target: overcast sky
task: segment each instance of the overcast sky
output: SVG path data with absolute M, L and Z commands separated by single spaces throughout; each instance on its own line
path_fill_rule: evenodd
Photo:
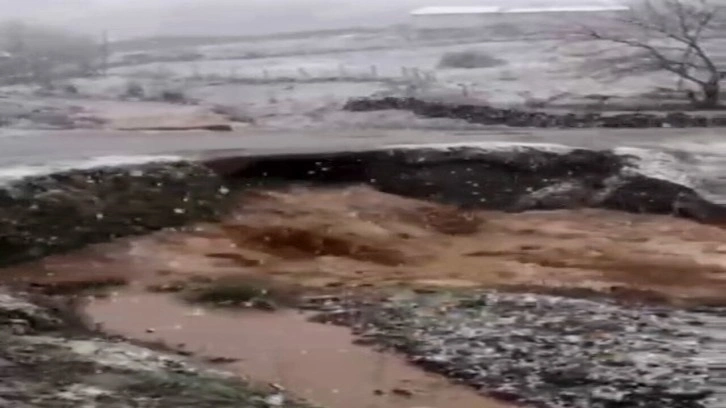
M 583 0 L 0 0 L 0 17 L 5 18 L 20 18 L 33 21 L 67 26 L 80 31 L 97 34 L 107 28 L 113 37 L 124 37 L 177 34 L 200 35 L 240 35 L 359 26 L 387 25 L 407 22 L 408 11 L 420 6 L 489 5 L 493 3 L 510 4 L 514 1 L 527 3 L 548 1 L 549 3 L 578 2 L 582 4 Z M 591 4 L 605 0 L 584 0 Z

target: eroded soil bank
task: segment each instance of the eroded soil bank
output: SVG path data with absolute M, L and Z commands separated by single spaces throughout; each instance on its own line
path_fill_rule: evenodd
M 117 282 L 140 280 L 148 286 L 222 278 L 233 275 L 271 279 L 285 285 L 314 289 L 432 287 L 518 289 L 574 294 L 601 293 L 618 298 L 669 303 L 682 306 L 721 305 L 726 301 L 725 229 L 668 216 L 635 214 L 593 209 L 509 213 L 481 210 L 464 211 L 448 206 L 381 193 L 367 187 L 327 188 L 298 187 L 285 190 L 247 192 L 238 197 L 238 206 L 218 223 L 199 223 L 183 230 L 168 230 L 90 247 L 72 253 L 47 257 L 40 261 L 4 269 L 3 277 L 21 280 L 58 279 L 72 288 L 71 281 L 93 279 Z

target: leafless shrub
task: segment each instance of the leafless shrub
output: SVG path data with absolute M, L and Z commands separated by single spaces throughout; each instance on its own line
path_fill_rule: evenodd
M 699 98 L 694 91 L 688 91 L 687 95 L 695 105 L 701 108 L 713 108 L 718 106 L 720 99 L 720 84 L 723 74 L 707 47 L 708 39 L 717 35 L 725 27 L 722 9 L 704 0 L 687 1 L 683 0 L 644 0 L 622 16 L 615 19 L 609 27 L 584 27 L 581 34 L 586 39 L 609 44 L 608 48 L 591 47 L 594 51 L 586 55 L 585 69 L 597 75 L 607 74 L 613 77 L 646 73 L 656 71 L 666 71 L 675 75 L 679 80 L 694 84 L 702 94 Z
M 138 98 L 140 99 L 145 97 L 145 91 L 143 87 L 139 82 L 131 81 L 127 83 L 125 92 L 124 96 L 134 98 Z
M 439 68 L 461 68 L 466 69 L 483 68 L 487 68 L 499 66 L 506 64 L 506 61 L 500 59 L 477 51 L 468 50 L 470 51 L 451 52 L 444 54 L 438 64 Z

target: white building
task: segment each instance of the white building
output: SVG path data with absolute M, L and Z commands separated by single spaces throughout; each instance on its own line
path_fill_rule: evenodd
M 424 7 L 411 12 L 412 24 L 413 28 L 418 31 L 462 30 L 473 31 L 479 30 L 483 32 L 493 28 L 502 28 L 524 33 L 530 33 L 572 28 L 578 26 L 596 24 L 630 11 L 629 7 L 623 5 L 606 3 L 590 5 L 519 7 L 515 6 L 447 7 Z

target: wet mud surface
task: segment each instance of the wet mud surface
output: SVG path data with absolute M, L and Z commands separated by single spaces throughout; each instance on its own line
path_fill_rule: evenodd
M 270 407 L 269 401 L 281 402 L 276 406 L 299 407 L 303 405 L 274 389 L 253 387 L 228 374 L 192 363 L 181 357 L 87 330 L 80 315 L 64 306 L 62 301 L 18 293 L 11 294 L 0 288 L 0 406 L 12 408 L 104 407 L 119 408 L 142 407 L 170 408 L 174 407 L 229 408 L 242 406 L 257 407 Z
M 199 358 L 226 361 L 220 368 L 238 373 L 256 382 L 275 383 L 314 404 L 326 407 L 392 408 L 418 406 L 437 407 L 483 407 L 500 408 L 505 406 L 478 394 L 473 390 L 451 384 L 443 377 L 427 374 L 406 363 L 402 358 L 389 353 L 379 353 L 370 348 L 353 344 L 354 338 L 347 329 L 309 322 L 306 316 L 294 311 L 265 312 L 253 311 L 234 312 L 206 309 L 183 304 L 169 296 L 145 293 L 121 292 L 116 296 L 91 302 L 86 309 L 90 316 L 110 332 L 150 341 L 163 341 Z

